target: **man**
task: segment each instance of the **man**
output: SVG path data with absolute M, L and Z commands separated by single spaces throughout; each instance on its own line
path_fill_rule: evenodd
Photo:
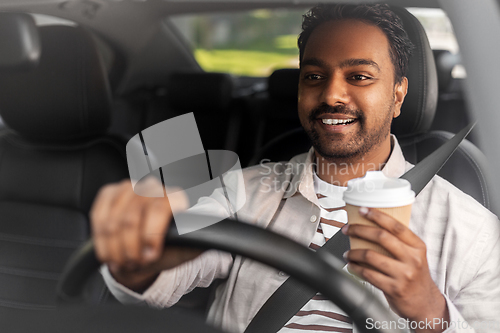
M 366 285 L 387 302 L 391 309 L 410 323 L 435 322 L 440 325 L 417 327 L 417 332 L 463 331 L 464 316 L 468 321 L 493 319 L 498 309 L 500 289 L 496 282 L 499 277 L 499 240 L 498 219 L 479 204 L 439 177 L 435 177 L 418 197 L 413 207 L 410 229 L 374 209 L 361 208 L 359 212 L 381 227 L 347 226 L 342 195 L 348 180 L 362 176 L 369 170 L 382 170 L 388 176 L 399 177 L 411 166 L 405 161 L 395 137 L 390 135 L 390 125 L 393 118 L 398 116 L 407 91 L 406 69 L 412 46 L 398 17 L 384 5 L 338 6 L 316 6 L 305 16 L 300 41 L 300 73 L 298 106 L 301 123 L 313 142 L 313 149 L 307 154 L 299 155 L 286 164 L 262 165 L 243 170 L 247 203 L 238 213 L 239 218 L 285 235 L 314 249 L 321 245 L 342 227 L 343 233 L 379 244 L 391 254 L 392 258 L 367 250 L 351 250 L 345 254 L 349 271 L 367 281 Z M 145 302 L 155 306 L 170 306 L 196 286 L 208 286 L 215 278 L 228 278 L 219 288 L 209 314 L 209 321 L 231 332 L 242 332 L 266 300 L 288 278 L 281 273 L 250 260 L 215 251 L 199 252 L 170 249 L 162 253 L 162 240 L 171 218 L 172 210 L 182 209 L 185 203 L 139 197 L 134 194 L 128 181 L 102 189 L 95 203 L 91 215 L 97 255 L 109 267 L 103 269 L 103 274 L 112 292 L 123 302 Z M 298 330 L 349 332 L 353 326 L 337 307 L 318 296 L 312 299 L 280 332 L 294 332 Z M 202 199 L 192 210 L 209 212 L 220 210 L 225 199 L 221 192 Z M 228 191 L 237 190 L 228 183 Z

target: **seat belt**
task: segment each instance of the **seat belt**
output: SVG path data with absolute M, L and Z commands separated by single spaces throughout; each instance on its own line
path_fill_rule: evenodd
M 292 278 L 288 278 L 273 294 L 262 307 L 253 319 L 245 331 L 245 333 L 276 333 L 296 314 L 297 314 L 310 299 L 315 296 L 317 292 L 305 286 L 300 282 Z M 468 125 L 435 151 L 429 155 L 399 178 L 408 180 L 411 184 L 412 189 L 417 196 L 420 192 L 437 173 L 447 161 L 476 124 L 475 122 Z M 341 260 L 343 253 L 350 249 L 349 238 L 341 232 L 338 232 L 323 245 L 317 252 L 329 252 Z

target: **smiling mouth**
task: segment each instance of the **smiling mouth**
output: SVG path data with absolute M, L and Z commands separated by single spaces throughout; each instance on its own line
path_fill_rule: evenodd
M 327 118 L 325 119 L 321 119 L 321 122 L 326 125 L 347 125 L 352 123 L 356 121 L 356 119 L 355 118 L 349 119 L 337 119 Z

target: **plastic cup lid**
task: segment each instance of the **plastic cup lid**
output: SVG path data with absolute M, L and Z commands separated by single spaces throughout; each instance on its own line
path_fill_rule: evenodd
M 347 190 L 344 192 L 343 199 L 346 203 L 357 206 L 381 208 L 397 207 L 409 205 L 413 203 L 415 199 L 415 193 L 411 189 L 411 185 L 407 180 L 398 178 L 390 178 L 385 176 L 382 171 L 368 171 L 364 177 L 353 179 L 348 182 Z

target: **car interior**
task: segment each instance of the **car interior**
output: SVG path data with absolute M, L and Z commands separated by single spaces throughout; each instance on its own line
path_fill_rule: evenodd
M 111 99 L 107 77 L 90 34 L 82 28 L 63 26 L 46 26 L 38 30 L 43 51 L 36 69 L 26 72 L 2 73 L 0 80 L 5 87 L 2 91 L 2 117 L 11 130 L 4 133 L 1 138 L 2 164 L 0 173 L 3 179 L 1 209 L 3 218 L 13 223 L 1 223 L 2 245 L 2 305 L 24 308 L 45 308 L 55 306 L 55 286 L 60 272 L 68 257 L 89 235 L 88 213 L 97 191 L 105 184 L 129 177 L 123 141 L 106 133 L 109 123 Z
M 229 150 L 237 153 L 243 167 L 269 161 L 283 161 L 308 150 L 311 144 L 300 125 L 296 105 L 299 68 L 278 68 L 266 77 L 251 78 L 227 73 L 205 72 L 199 65 L 173 25 L 164 17 L 184 13 L 288 7 L 307 9 L 307 4 L 294 5 L 294 1 L 254 3 L 250 1 L 227 4 L 216 2 L 189 4 L 181 2 L 143 2 L 126 1 L 110 2 L 92 0 L 51 2 L 5 7 L 7 12 L 0 15 L 0 23 L 10 20 L 17 27 L 0 32 L 12 40 L 29 37 L 39 41 L 40 55 L 30 66 L 2 66 L 0 72 L 0 115 L 3 122 L 0 137 L 0 308 L 31 311 L 57 308 L 56 286 L 63 268 L 70 256 L 90 235 L 89 214 L 93 201 L 101 186 L 129 178 L 125 148 L 128 140 L 144 129 L 177 116 L 193 112 L 205 150 L 214 149 Z M 393 122 L 392 132 L 398 139 L 408 161 L 416 164 L 440 146 L 473 120 L 464 96 L 462 79 L 453 77 L 453 70 L 461 61 L 460 56 L 445 50 L 431 49 L 423 27 L 415 17 L 402 7 L 394 6 L 417 49 L 411 59 L 408 77 L 410 84 L 400 117 Z M 438 174 L 491 210 L 496 203 L 491 190 L 490 171 L 476 132 L 473 131 Z M 182 298 L 178 305 L 204 315 L 214 290 L 199 288 Z M 97 304 L 115 302 L 96 273 L 86 291 L 86 303 Z M 21 12 L 48 15 L 66 20 L 63 24 L 36 25 L 32 15 L 17 15 Z M 24 28 L 26 34 L 20 37 L 15 30 Z M 418 1 L 408 1 L 409 6 L 419 6 Z

